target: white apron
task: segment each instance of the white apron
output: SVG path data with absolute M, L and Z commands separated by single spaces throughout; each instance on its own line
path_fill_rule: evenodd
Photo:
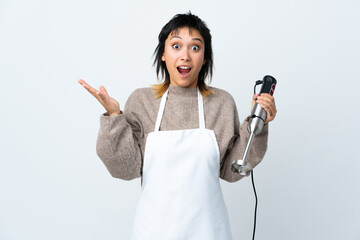
M 154 132 L 149 133 L 147 138 L 144 156 L 142 192 L 137 207 L 131 236 L 131 240 L 231 240 L 232 238 L 228 216 L 219 181 L 220 158 L 218 145 L 213 131 L 205 128 L 202 96 L 198 89 L 199 129 L 194 129 L 163 131 L 159 131 L 160 125 L 164 110 L 168 91 L 162 96 Z

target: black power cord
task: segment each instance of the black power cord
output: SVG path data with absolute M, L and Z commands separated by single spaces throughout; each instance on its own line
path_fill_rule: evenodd
M 257 80 L 254 86 L 254 94 L 256 94 L 256 86 L 261 84 L 264 82 L 261 80 Z
M 253 189 L 255 197 L 255 204 L 254 219 L 253 234 L 252 240 L 256 239 L 255 238 L 256 223 L 257 211 L 258 200 L 256 191 L 255 187 L 253 174 L 253 170 L 251 170 L 251 177 Z
M 251 175 L 252 185 L 255 197 L 255 205 L 254 216 L 254 220 L 253 233 L 252 240 L 256 239 L 255 238 L 256 223 L 257 211 L 258 200 L 255 186 L 254 181 L 253 170 L 251 170 Z M 256 94 L 256 86 L 261 84 L 264 82 L 261 80 L 257 80 L 254 86 L 254 94 Z

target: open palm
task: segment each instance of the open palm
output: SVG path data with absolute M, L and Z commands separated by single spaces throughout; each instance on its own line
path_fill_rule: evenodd
M 91 94 L 99 101 L 106 110 L 109 116 L 112 116 L 121 114 L 120 107 L 119 103 L 113 98 L 109 96 L 105 87 L 101 86 L 100 86 L 99 90 L 96 89 L 92 87 L 83 80 L 81 79 L 77 81 Z

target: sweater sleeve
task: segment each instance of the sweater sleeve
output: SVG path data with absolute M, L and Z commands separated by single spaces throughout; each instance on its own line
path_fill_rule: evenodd
M 119 178 L 125 180 L 131 180 L 141 176 L 141 152 L 139 144 L 139 140 L 143 135 L 142 125 L 132 112 L 130 107 L 126 107 L 132 105 L 134 98 L 130 96 L 125 106 L 124 113 L 117 116 L 109 116 L 105 113 L 100 116 L 100 128 L 97 139 L 96 150 L 98 156 L 103 162 L 111 175 L 115 178 Z
M 240 126 L 240 124 L 236 107 L 235 106 L 234 115 L 235 122 L 234 125 L 234 136 L 230 142 L 227 150 L 223 160 L 223 163 L 220 170 L 220 177 L 225 180 L 229 182 L 235 182 L 241 179 L 243 176 L 238 173 L 232 173 L 231 168 L 232 162 L 243 158 L 250 134 L 247 129 L 249 123 L 247 118 Z M 252 145 L 249 152 L 248 161 L 250 165 L 254 168 L 261 162 L 265 154 L 267 149 L 268 131 L 268 124 L 265 124 L 260 134 L 255 136 L 253 140 Z

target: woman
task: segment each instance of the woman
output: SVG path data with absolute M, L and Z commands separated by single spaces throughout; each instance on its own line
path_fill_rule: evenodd
M 122 113 L 117 101 L 110 97 L 104 87 L 100 87 L 99 91 L 91 87 L 84 80 L 78 80 L 105 108 L 107 112 L 101 116 L 99 133 L 97 143 L 97 153 L 113 177 L 129 180 L 142 177 L 142 190 L 137 209 L 131 239 L 171 239 L 186 240 L 190 239 L 225 240 L 232 239 L 229 221 L 218 178 L 231 182 L 238 181 L 242 176 L 231 171 L 231 165 L 234 160 L 241 159 L 249 136 L 246 120 L 240 127 L 236 106 L 232 96 L 223 90 L 207 86 L 204 81 L 209 74 L 211 78 L 213 64 L 210 32 L 205 23 L 194 14 L 177 14 L 164 26 L 159 35 L 159 42 L 155 52 L 155 62 L 157 74 L 165 78 L 163 82 L 150 88 L 137 89 L 130 96 Z M 267 146 L 268 124 L 266 124 L 261 134 L 255 137 L 249 157 L 250 164 L 254 167 L 262 160 Z M 266 123 L 274 120 L 276 109 L 273 97 L 268 94 L 253 95 L 253 105 L 256 100 L 267 112 Z

